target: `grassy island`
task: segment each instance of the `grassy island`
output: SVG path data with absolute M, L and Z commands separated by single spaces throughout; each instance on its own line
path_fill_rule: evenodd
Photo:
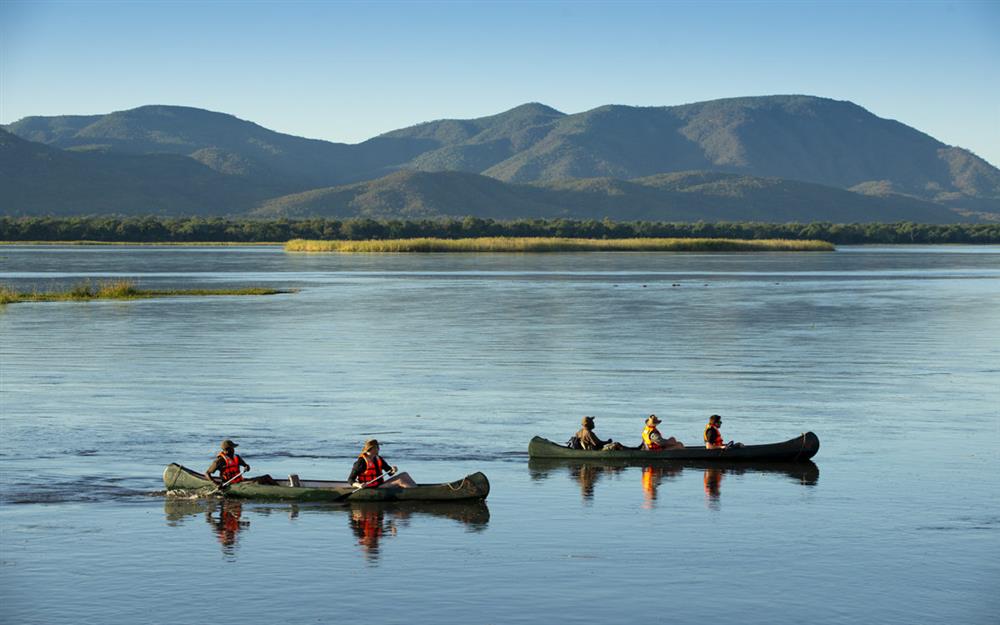
M 186 289 L 158 290 L 140 289 L 130 280 L 115 280 L 92 283 L 88 281 L 75 285 L 67 290 L 46 292 L 19 292 L 5 285 L 0 285 L 0 305 L 12 303 L 66 301 L 87 301 L 99 299 L 127 300 L 177 296 L 227 296 L 250 295 L 268 295 L 293 292 L 294 291 L 255 287 L 245 288 L 217 289 Z
M 352 240 L 316 240 L 294 239 L 285 244 L 285 250 L 289 252 L 397 253 L 430 252 L 569 252 L 592 251 L 638 252 L 723 252 L 746 251 L 834 251 L 833 243 L 815 240 L 791 240 L 779 239 L 751 240 L 720 238 L 654 238 L 598 239 L 543 237 L 481 237 L 452 239 L 436 238 L 419 238 L 358 241 Z

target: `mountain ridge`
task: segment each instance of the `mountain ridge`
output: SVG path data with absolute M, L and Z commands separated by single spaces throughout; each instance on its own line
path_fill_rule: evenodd
M 837 213 L 850 222 L 879 222 L 918 221 L 925 223 L 949 223 L 959 220 L 953 212 L 936 204 L 892 194 L 880 197 L 863 195 L 815 184 L 714 172 L 677 172 L 630 180 L 595 178 L 529 184 L 507 183 L 483 175 L 464 172 L 399 171 L 377 180 L 315 190 L 266 200 L 247 213 L 259 218 L 334 218 L 415 219 L 471 216 L 485 219 L 548 218 L 594 219 L 611 218 L 620 221 L 767 221 L 786 222 L 837 221 L 830 218 Z
M 17 136 L 68 154 L 88 154 L 93 158 L 80 169 L 94 176 L 100 165 L 120 170 L 126 157 L 136 158 L 131 177 L 143 172 L 167 192 L 166 171 L 195 179 L 204 194 L 239 210 L 256 210 L 264 203 L 291 195 L 380 180 L 369 189 L 373 201 L 387 211 L 421 211 L 404 194 L 383 191 L 406 177 L 382 180 L 397 171 L 470 173 L 517 185 L 565 185 L 565 181 L 607 178 L 629 181 L 678 172 L 700 171 L 814 184 L 880 198 L 895 206 L 909 198 L 915 214 L 926 214 L 924 203 L 935 202 L 955 216 L 1000 213 L 1000 170 L 964 148 L 948 145 L 898 121 L 880 118 L 853 102 L 803 95 L 739 97 L 669 106 L 644 107 L 606 105 L 571 115 L 534 101 L 493 115 L 472 119 L 441 119 L 391 131 L 356 144 L 335 143 L 279 133 L 229 114 L 188 107 L 150 105 L 108 114 L 24 118 L 4 128 Z M 0 210 L 45 211 L 43 198 L 26 191 L 43 187 L 38 181 L 10 178 L 13 189 L 0 193 Z M 527 204 L 510 207 L 510 214 L 542 208 L 531 195 L 477 180 L 475 188 Z M 436 181 L 441 206 L 451 206 L 441 182 L 447 180 L 471 193 L 469 178 L 441 176 Z M 162 159 L 163 171 L 155 172 L 148 157 L 183 156 L 203 168 L 185 168 Z M 191 198 L 173 204 L 168 194 L 156 200 L 166 210 L 195 210 Z M 19 170 L 24 178 L 54 176 L 52 169 L 35 171 Z M 71 186 L 67 160 L 56 178 Z M 795 190 L 819 201 L 814 188 L 799 185 Z M 227 189 L 234 194 L 230 200 L 208 188 Z M 772 192 L 788 193 L 792 186 L 770 186 Z M 845 205 L 858 206 L 853 196 L 840 196 Z M 632 193 L 647 194 L 649 190 L 625 185 Z M 95 175 L 110 182 L 109 197 L 115 194 L 112 178 Z M 695 206 L 695 193 L 687 190 L 685 198 Z M 718 208 L 721 196 L 708 194 Z M 634 209 L 619 207 L 623 214 L 636 214 Z

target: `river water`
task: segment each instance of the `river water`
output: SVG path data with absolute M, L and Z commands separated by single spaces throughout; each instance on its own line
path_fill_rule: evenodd
M 144 287 L 280 286 L 300 290 L 277 296 L 15 304 L 0 312 L 0 622 L 23 624 L 196 623 L 219 617 L 249 624 L 361 621 L 404 624 L 593 623 L 996 623 L 1000 602 L 1000 247 L 857 247 L 831 253 L 451 255 L 296 255 L 274 248 L 45 247 L 0 247 L 0 282 L 20 288 L 51 288 L 91 278 L 130 277 Z M 485 505 L 362 506 L 243 503 L 165 497 L 160 474 L 170 461 L 204 471 L 223 437 L 235 439 L 254 472 L 344 480 L 364 438 L 380 438 L 384 455 L 420 482 L 449 481 L 481 469 L 493 489 Z M 657 413 L 663 433 L 697 445 L 708 414 L 724 415 L 723 436 L 748 443 L 776 442 L 813 430 L 823 444 L 813 464 L 795 468 L 625 467 L 528 462 L 527 443 L 535 434 L 563 442 L 577 429 L 582 415 L 596 415 L 597 434 L 635 445 L 645 416 Z

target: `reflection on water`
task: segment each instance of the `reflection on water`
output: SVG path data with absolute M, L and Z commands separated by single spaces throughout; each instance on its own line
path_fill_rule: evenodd
M 565 472 L 580 485 L 582 498 L 586 502 L 594 498 L 596 484 L 603 478 L 624 475 L 628 470 L 641 469 L 640 476 L 644 508 L 653 509 L 660 495 L 660 487 L 663 482 L 676 480 L 684 471 L 702 471 L 706 503 L 713 509 L 718 509 L 721 496 L 721 485 L 726 474 L 739 475 L 757 473 L 783 474 L 795 482 L 805 486 L 815 486 L 819 477 L 819 469 L 813 462 L 797 463 L 757 463 L 689 461 L 644 465 L 640 462 L 625 460 L 588 461 L 548 459 L 529 459 L 529 469 L 531 478 L 536 481 L 545 480 L 553 473 Z
M 624 470 L 625 467 L 605 466 L 590 464 L 582 464 L 568 467 L 571 475 L 579 484 L 581 489 L 581 494 L 584 500 L 593 499 L 595 486 L 602 475 L 606 473 L 610 475 L 618 474 Z
M 206 520 L 213 528 L 224 553 L 228 555 L 234 555 L 237 538 L 237 534 L 245 527 L 250 525 L 249 520 L 242 520 L 242 502 L 228 500 L 224 500 L 220 503 L 217 516 L 213 514 L 213 510 L 208 510 L 206 514 Z
M 969 420 L 995 434 L 1000 394 L 1000 247 L 983 248 L 857 249 L 830 254 L 289 255 L 275 249 L 4 248 L 0 274 L 15 287 L 129 275 L 148 288 L 243 286 L 306 287 L 296 295 L 17 305 L 0 313 L 0 622 L 52 624 L 197 623 L 217 605 L 245 625 L 329 621 L 339 589 L 379 589 L 378 623 L 468 625 L 500 608 L 492 623 L 649 621 L 649 603 L 634 600 L 636 570 L 669 582 L 669 602 L 680 613 L 706 611 L 708 586 L 722 588 L 705 619 L 763 625 L 807 618 L 816 625 L 937 623 L 996 624 L 997 602 L 987 590 L 1000 574 L 999 456 L 994 445 L 969 445 Z M 463 472 L 486 471 L 494 485 L 488 530 L 421 510 L 384 508 L 366 543 L 379 548 L 373 565 L 353 528 L 354 508 L 243 502 L 234 531 L 226 533 L 221 501 L 167 503 L 143 497 L 163 487 L 158 468 L 171 462 L 212 457 L 219 440 L 236 436 L 255 468 L 277 475 L 307 472 L 345 477 L 361 441 L 376 436 L 417 476 L 452 480 Z M 638 443 L 638 407 L 672 417 L 670 434 L 695 443 L 708 413 L 730 415 L 725 435 L 748 441 L 779 441 L 808 428 L 822 436 L 823 485 L 811 464 L 786 472 L 766 468 L 680 465 L 649 472 L 649 511 L 641 466 L 563 465 L 525 470 L 525 446 L 532 436 L 572 430 L 573 415 L 598 414 L 598 434 Z M 219 606 L 219 588 L 165 573 L 203 570 L 236 574 L 243 593 Z M 672 563 L 696 563 L 681 571 L 648 545 L 649 535 L 666 527 Z M 356 612 L 369 602 L 366 595 L 347 605 Z M 222 554 L 218 521 L 231 552 Z M 385 584 L 389 568 L 400 583 Z
M 206 522 L 215 534 L 222 549 L 223 554 L 227 556 L 235 556 L 240 532 L 249 527 L 251 521 L 243 518 L 243 508 L 244 502 L 230 499 L 195 499 L 167 497 L 164 504 L 165 515 L 168 526 L 179 526 L 187 516 L 203 515 Z
M 657 500 L 659 487 L 664 479 L 673 480 L 682 472 L 683 468 L 678 466 L 659 466 L 655 467 L 651 466 L 642 467 L 642 491 L 644 496 L 643 507 L 647 509 L 653 509 Z
M 396 521 L 392 519 L 386 521 L 384 509 L 380 507 L 373 508 L 369 507 L 352 506 L 350 513 L 350 525 L 367 560 L 371 563 L 377 562 L 379 554 L 379 542 L 385 533 L 395 537 L 398 530 Z
M 202 515 L 216 537 L 225 556 L 232 558 L 236 556 L 240 533 L 248 529 L 252 522 L 244 516 L 247 512 L 267 516 L 277 512 L 286 513 L 290 521 L 295 521 L 303 511 L 332 515 L 343 514 L 347 516 L 348 526 L 355 536 L 362 554 L 369 563 L 376 564 L 379 557 L 380 540 L 395 536 L 401 527 L 407 527 L 411 518 L 421 515 L 455 520 L 466 526 L 469 531 L 480 532 L 487 527 L 490 517 L 489 509 L 484 501 L 464 503 L 422 502 L 365 502 L 340 505 L 283 503 L 279 504 L 256 504 L 230 499 L 199 499 L 168 497 L 164 501 L 164 512 L 167 525 L 173 527 L 183 524 L 187 518 Z

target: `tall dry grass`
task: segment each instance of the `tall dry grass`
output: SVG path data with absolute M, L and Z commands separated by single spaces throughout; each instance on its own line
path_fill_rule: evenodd
M 513 252 L 517 253 L 598 251 L 637 252 L 713 252 L 736 251 L 834 251 L 834 246 L 826 241 L 773 239 L 769 240 L 752 240 L 705 238 L 659 238 L 609 239 L 486 237 L 459 239 L 424 238 L 357 241 L 337 240 L 333 241 L 294 239 L 285 244 L 285 250 L 289 252 L 399 253 L 428 252 Z
M 33 292 L 19 292 L 6 285 L 0 285 L 0 305 L 22 302 L 85 301 L 97 299 L 113 299 L 122 300 L 158 297 L 181 296 L 269 295 L 295 292 L 297 289 L 276 289 L 261 287 L 253 287 L 218 289 L 188 289 L 154 290 L 139 289 L 133 281 L 124 279 L 93 282 L 88 280 L 75 284 L 62 291 Z

